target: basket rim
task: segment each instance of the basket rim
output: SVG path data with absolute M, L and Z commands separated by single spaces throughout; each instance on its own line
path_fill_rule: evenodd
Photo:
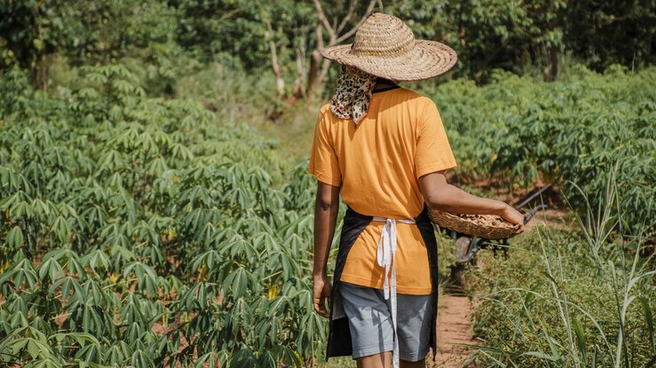
M 520 227 L 517 225 L 513 225 L 499 216 L 500 220 L 507 222 L 510 226 L 497 226 L 493 225 L 476 223 L 470 220 L 461 217 L 456 214 L 440 210 L 429 208 L 429 217 L 431 221 L 439 226 L 467 234 L 475 235 L 481 237 L 488 237 L 491 239 L 497 239 L 508 238 L 516 235 L 516 230 Z M 455 226 L 460 228 L 456 229 L 451 228 L 455 225 Z M 447 225 L 443 223 L 447 221 Z

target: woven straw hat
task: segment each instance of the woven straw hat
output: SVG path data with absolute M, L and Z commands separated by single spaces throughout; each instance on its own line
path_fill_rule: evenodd
M 321 53 L 324 57 L 356 68 L 376 76 L 396 81 L 411 81 L 422 80 L 437 76 L 449 70 L 457 61 L 456 52 L 450 47 L 437 41 L 421 40 L 416 40 L 411 29 L 397 17 L 382 13 L 374 13 L 364 21 L 355 34 L 355 39 L 352 44 L 340 45 L 322 49 Z

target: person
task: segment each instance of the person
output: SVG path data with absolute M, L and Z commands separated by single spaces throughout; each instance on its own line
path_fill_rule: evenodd
M 325 358 L 351 355 L 359 367 L 424 367 L 429 347 L 437 355 L 437 246 L 433 227 L 427 216 L 427 206 L 454 213 L 479 214 L 495 214 L 522 228 L 522 214 L 501 201 L 473 196 L 446 182 L 445 171 L 456 165 L 438 110 L 431 99 L 399 86 L 396 82 L 422 80 L 442 74 L 455 64 L 457 56 L 451 48 L 439 42 L 415 39 L 411 29 L 398 18 L 384 13 L 372 13 L 358 29 L 353 44 L 334 46 L 321 51 L 322 55 L 341 64 L 336 90 L 330 102 L 321 107 L 316 125 L 308 170 L 318 181 L 314 221 L 313 299 L 315 312 L 330 319 Z M 344 217 L 332 284 L 327 276 L 327 261 L 336 225 L 340 194 L 348 208 Z

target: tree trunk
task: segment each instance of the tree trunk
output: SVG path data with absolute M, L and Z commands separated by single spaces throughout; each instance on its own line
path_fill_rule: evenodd
M 267 27 L 267 31 L 265 35 L 267 39 L 270 50 L 271 61 L 272 63 L 272 67 L 276 80 L 277 95 L 279 99 L 284 97 L 285 91 L 285 84 L 280 65 L 278 60 L 277 53 L 277 47 L 273 39 L 273 33 L 271 23 L 269 20 L 265 21 Z
M 549 71 L 545 79 L 546 81 L 551 82 L 555 80 L 558 74 L 559 68 L 559 63 L 558 50 L 555 46 L 551 46 L 550 49 L 550 62 Z
M 317 17 L 317 22 L 315 28 L 316 49 L 311 52 L 310 69 L 308 75 L 306 90 L 306 95 L 312 96 L 312 92 L 316 81 L 317 75 L 319 71 L 319 65 L 322 61 L 322 57 L 319 50 L 324 49 L 323 32 L 323 27 L 321 17 L 323 16 L 322 12 L 318 12 Z
M 311 55 L 310 65 L 310 69 L 308 74 L 308 78 L 306 90 L 306 95 L 311 95 L 317 76 L 319 69 L 319 65 L 322 60 L 322 56 L 318 50 L 314 50 Z
M 301 49 L 297 48 L 296 51 L 296 60 L 297 74 L 292 90 L 292 95 L 295 100 L 298 100 L 304 97 L 305 93 L 304 94 L 303 83 L 305 76 L 305 67 L 304 63 L 305 57 L 305 53 Z
M 321 72 L 318 79 L 317 84 L 320 88 L 320 90 L 323 90 L 327 77 L 330 65 L 330 60 L 324 58 L 323 62 Z

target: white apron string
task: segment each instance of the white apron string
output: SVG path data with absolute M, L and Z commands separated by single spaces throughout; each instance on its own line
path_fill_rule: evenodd
M 393 368 L 399 368 L 399 348 L 397 330 L 397 308 L 396 285 L 395 259 L 397 239 L 396 230 L 396 222 L 400 222 L 406 224 L 414 224 L 415 222 L 411 220 L 399 219 L 391 219 L 380 217 L 373 217 L 373 221 L 384 221 L 385 223 L 381 236 L 378 243 L 377 252 L 377 261 L 378 265 L 385 268 L 384 291 L 385 300 L 391 299 L 391 310 L 394 339 L 392 363 Z

